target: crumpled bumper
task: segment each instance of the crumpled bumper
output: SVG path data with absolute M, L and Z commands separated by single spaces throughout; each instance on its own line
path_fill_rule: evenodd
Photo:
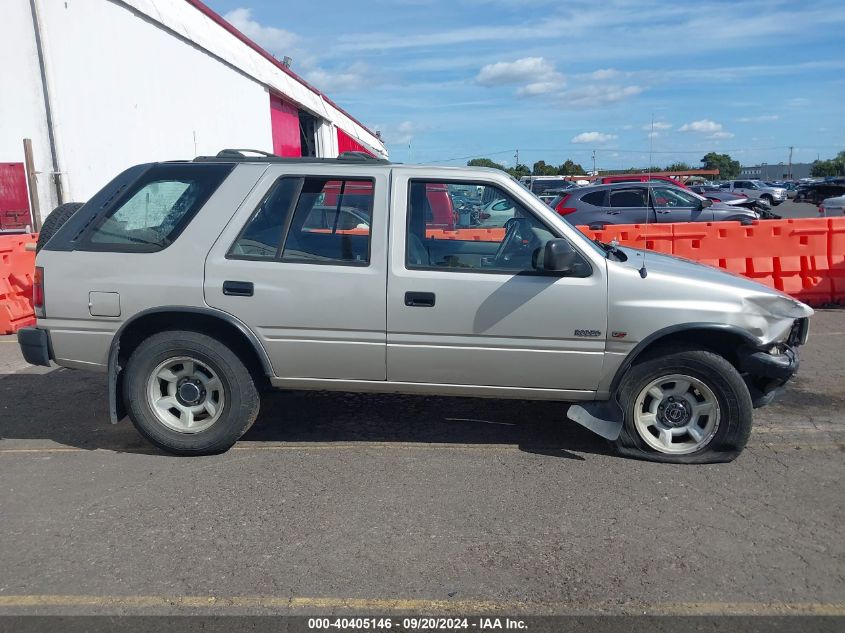
M 757 408 L 769 404 L 781 394 L 784 386 L 793 375 L 798 371 L 800 364 L 800 358 L 796 347 L 784 345 L 779 349 L 779 353 L 771 353 L 767 351 L 748 348 L 739 350 L 739 366 L 751 395 L 753 406 Z
M 18 330 L 18 342 L 24 359 L 29 363 L 35 365 L 50 366 L 50 361 L 52 357 L 49 334 L 46 330 L 33 327 L 27 327 Z

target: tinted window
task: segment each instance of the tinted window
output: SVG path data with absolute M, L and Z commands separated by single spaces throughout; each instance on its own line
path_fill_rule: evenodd
M 605 196 L 605 191 L 596 191 L 584 195 L 579 199 L 583 202 L 597 207 L 604 206 Z
M 373 180 L 343 180 L 324 178 L 304 178 L 302 182 L 302 189 L 294 211 L 282 254 L 282 260 L 313 263 L 340 263 L 358 265 L 369 264 L 370 238 L 373 198 Z
M 110 250 L 152 252 L 166 248 L 175 240 L 232 169 L 232 165 L 216 164 L 164 164 L 151 167 L 131 186 L 114 207 L 96 222 L 87 239 L 90 246 L 99 250 Z
M 295 178 L 283 178 L 276 182 L 262 202 L 230 250 L 230 255 L 252 258 L 256 257 L 272 259 L 278 257 L 281 240 L 282 230 L 299 187 L 301 179 Z
M 512 273 L 536 270 L 536 256 L 549 240 L 557 237 L 551 230 L 510 195 L 495 186 L 482 183 L 472 183 L 472 189 L 478 191 L 479 203 L 457 210 L 452 226 L 444 229 L 442 219 L 454 216 L 451 209 L 443 208 L 443 192 L 453 186 L 446 183 L 411 181 L 409 189 L 408 211 L 406 231 L 406 266 L 412 269 L 423 268 L 455 271 Z M 572 276 L 589 276 L 592 268 L 578 253 Z
M 632 188 L 630 189 L 614 189 L 609 192 L 609 206 L 614 207 L 643 207 L 647 206 L 646 193 L 646 188 Z

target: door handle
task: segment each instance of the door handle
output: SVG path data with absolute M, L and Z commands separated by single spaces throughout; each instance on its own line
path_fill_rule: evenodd
M 238 281 L 224 281 L 223 286 L 223 295 L 250 297 L 254 295 L 254 286 L 252 282 Z
M 435 294 L 430 292 L 405 292 L 405 305 L 411 307 L 435 307 Z

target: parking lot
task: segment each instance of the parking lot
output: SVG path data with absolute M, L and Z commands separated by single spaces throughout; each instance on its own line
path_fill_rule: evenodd
M 128 423 L 108 424 L 105 377 L 62 369 L 38 370 L 22 363 L 13 337 L 0 337 L 0 531 L 0 613 L 371 612 L 503 611 L 529 613 L 845 613 L 845 579 L 842 575 L 845 459 L 845 388 L 841 364 L 845 351 L 845 311 L 821 310 L 815 315 L 799 378 L 780 403 L 758 411 L 749 447 L 735 463 L 709 466 L 673 466 L 627 460 L 612 455 L 601 440 L 566 420 L 564 406 L 555 403 L 291 392 L 267 396 L 258 423 L 232 451 L 215 457 L 177 458 L 153 450 Z

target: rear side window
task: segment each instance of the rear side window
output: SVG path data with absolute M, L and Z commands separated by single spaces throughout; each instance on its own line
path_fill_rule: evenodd
M 104 215 L 95 221 L 86 239 L 86 246 L 95 250 L 138 252 L 153 252 L 161 250 L 172 244 L 222 182 L 231 170 L 233 165 L 219 164 L 160 164 L 152 167 L 139 178 Z
M 344 265 L 365 265 L 369 264 L 374 181 L 367 179 L 345 179 L 318 177 L 284 177 L 277 181 L 244 228 L 227 255 L 232 258 L 278 260 L 291 262 Z
M 588 193 L 581 197 L 581 201 L 587 204 L 598 207 L 604 206 L 605 190 Z

